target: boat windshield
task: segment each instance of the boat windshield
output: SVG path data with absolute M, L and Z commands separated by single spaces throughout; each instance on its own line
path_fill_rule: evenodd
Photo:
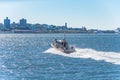
M 57 43 L 63 45 L 65 47 L 69 46 L 67 45 L 69 44 L 65 41 L 67 40 L 62 39 L 64 40 L 59 40 L 55 39 L 55 43 Z

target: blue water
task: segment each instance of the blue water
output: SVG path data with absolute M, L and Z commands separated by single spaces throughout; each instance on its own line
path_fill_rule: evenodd
M 67 41 L 71 44 L 75 45 L 77 50 L 75 53 L 69 54 L 65 54 L 55 50 L 55 49 L 50 48 L 50 43 L 56 38 L 60 39 L 63 38 L 63 34 L 0 34 L 0 80 L 120 80 L 120 35 L 118 34 L 66 34 Z

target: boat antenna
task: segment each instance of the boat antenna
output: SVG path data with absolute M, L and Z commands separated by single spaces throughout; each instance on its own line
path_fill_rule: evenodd
M 64 34 L 64 41 L 65 39 L 66 35 L 65 37 L 65 31 Z
M 64 41 L 66 38 L 65 32 L 66 32 L 64 29 Z M 64 27 L 67 27 L 67 24 L 66 21 Z

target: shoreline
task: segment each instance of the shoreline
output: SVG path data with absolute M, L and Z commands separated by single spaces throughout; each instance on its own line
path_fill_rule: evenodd
M 2 31 L 1 29 L 0 34 L 59 34 L 63 33 L 70 34 L 120 34 L 120 33 L 116 32 L 96 32 L 82 31 L 75 31 L 77 30 L 71 31 L 72 30 L 68 31 L 70 30 L 64 31 L 56 31 L 58 30 L 54 31 L 39 31 L 35 30 L 37 31 L 33 30 L 35 31 L 31 30 L 10 30 Z
M 43 32 L 39 33 L 31 32 L 17 32 L 19 33 L 15 32 L 16 33 L 12 32 L 0 32 L 0 34 L 65 34 L 63 33 L 68 34 L 89 34 L 87 35 L 93 34 L 97 35 L 102 34 L 120 34 L 120 33 L 74 33 L 70 32 L 72 33 L 60 32 Z

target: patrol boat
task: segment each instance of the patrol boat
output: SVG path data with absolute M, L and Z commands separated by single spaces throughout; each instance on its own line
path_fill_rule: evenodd
M 74 46 L 68 44 L 68 43 L 65 38 L 61 40 L 59 40 L 55 39 L 51 44 L 51 47 L 56 49 L 60 51 L 68 54 L 76 51 Z

